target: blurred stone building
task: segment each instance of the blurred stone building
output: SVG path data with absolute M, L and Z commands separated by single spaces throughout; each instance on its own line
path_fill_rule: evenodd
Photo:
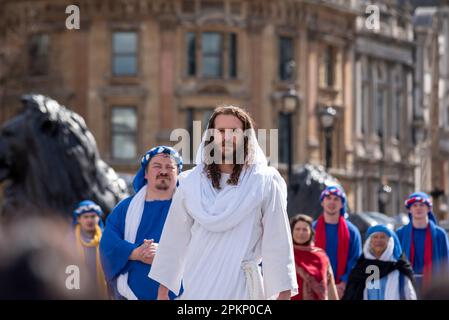
M 433 194 L 434 210 L 440 218 L 448 218 L 449 188 L 449 61 L 449 1 L 434 1 L 433 3 L 415 0 L 414 3 L 417 7 L 414 13 L 415 41 L 416 41 L 415 98 L 414 134 L 417 145 L 416 154 L 416 167 L 415 178 L 416 188 Z
M 415 65 L 414 54 L 415 49 L 411 7 L 406 1 L 399 7 L 397 0 L 375 1 L 378 12 L 379 20 L 373 23 L 362 13 L 357 20 L 357 27 L 354 94 L 355 98 L 354 111 L 354 177 L 356 181 L 356 207 L 369 211 L 377 211 L 395 214 L 402 212 L 404 199 L 414 188 L 414 145 L 412 123 L 415 116 L 413 106 L 413 92 L 414 88 L 413 77 Z
M 119 172 L 133 174 L 137 168 L 140 155 L 156 144 L 177 144 L 169 138 L 174 129 L 179 128 L 200 136 L 191 123 L 200 120 L 203 129 L 213 109 L 220 104 L 234 104 L 247 108 L 261 129 L 277 129 L 278 153 L 279 170 L 287 177 L 289 165 L 294 168 L 306 163 L 321 165 L 341 181 L 348 194 L 350 207 L 354 211 L 384 211 L 392 214 L 401 211 L 403 198 L 417 186 L 420 162 L 414 128 L 420 126 L 417 90 L 417 54 L 411 14 L 412 10 L 408 0 L 384 0 L 374 1 L 380 12 L 379 30 L 366 29 L 367 9 L 372 1 L 358 0 L 55 0 L 20 1 L 0 0 L 0 123 L 11 117 L 19 106 L 18 98 L 22 93 L 32 91 L 47 94 L 70 107 L 82 115 L 96 138 L 102 157 Z M 67 5 L 78 5 L 80 12 L 80 29 L 66 29 Z M 273 142 L 267 144 L 267 153 L 270 157 L 275 155 Z M 390 188 L 385 197 L 382 186 Z M 191 159 L 196 145 L 192 142 Z M 430 123 L 424 117 L 422 123 Z
M 333 150 L 331 164 L 339 178 L 345 179 L 349 175 L 346 164 L 351 152 L 351 123 L 355 20 L 354 1 L 181 0 L 127 1 L 114 0 L 94 1 L 77 1 L 80 11 L 80 30 L 67 30 L 65 8 L 74 1 L 2 1 L 1 33 L 5 65 L 1 103 L 2 119 L 10 117 L 15 111 L 18 96 L 27 90 L 48 94 L 74 109 L 84 117 L 96 138 L 103 157 L 119 171 L 133 171 L 139 155 L 152 145 L 169 143 L 170 132 L 177 127 L 192 131 L 192 120 L 199 120 L 204 125 L 214 107 L 222 102 L 247 107 L 261 129 L 278 128 L 280 169 L 284 172 L 290 155 L 295 163 L 325 163 L 324 136 L 319 122 L 318 111 L 326 106 L 334 106 L 337 118 L 332 137 Z M 290 88 L 297 100 L 290 116 L 285 111 L 284 96 Z M 292 148 L 286 145 L 289 120 L 292 128 Z

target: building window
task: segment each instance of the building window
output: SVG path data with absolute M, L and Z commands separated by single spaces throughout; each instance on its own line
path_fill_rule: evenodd
M 223 60 L 222 51 L 222 34 L 213 32 L 205 32 L 201 34 L 202 58 L 202 75 L 205 77 L 218 78 L 222 77 Z
M 194 111 L 194 108 L 190 107 L 186 109 L 186 127 L 189 133 L 189 147 L 190 153 L 188 158 L 184 151 L 185 150 L 182 150 L 181 155 L 186 163 L 188 161 L 191 163 L 193 163 L 195 159 L 193 159 L 194 152 L 196 152 L 197 151 L 193 150 L 194 146 L 193 142 L 194 138 L 193 131 Z
M 324 50 L 322 57 L 322 61 L 321 66 L 322 70 L 321 75 L 321 83 L 323 87 L 332 88 L 334 87 L 335 83 L 335 76 L 336 54 L 335 49 L 332 45 L 327 45 Z
M 289 131 L 288 133 L 289 124 L 288 126 L 289 117 L 288 115 L 283 113 L 279 113 L 278 118 L 278 139 L 279 153 L 278 155 L 280 164 L 281 163 L 288 163 L 289 155 L 289 151 L 287 143 L 288 139 Z
M 185 14 L 194 14 L 195 12 L 195 0 L 183 0 L 181 8 L 182 8 L 182 12 Z
M 28 52 L 29 64 L 29 69 L 30 75 L 35 76 L 40 76 L 48 74 L 49 58 L 49 34 L 36 34 L 31 37 L 29 44 Z
M 235 33 L 231 33 L 228 38 L 229 40 L 229 54 L 228 71 L 229 77 L 234 78 L 238 77 L 237 76 L 237 38 Z
M 112 42 L 113 51 L 112 64 L 113 74 L 117 76 L 133 76 L 137 74 L 137 32 L 114 32 Z
M 204 33 L 186 32 L 186 74 L 189 76 L 196 76 L 199 74 L 205 78 L 221 78 L 225 77 L 232 78 L 237 78 L 237 37 L 235 33 L 203 32 Z M 199 56 L 196 52 L 200 52 Z
M 379 137 L 382 137 L 384 133 L 384 112 L 387 108 L 386 103 L 387 105 L 387 88 L 386 73 L 382 66 L 378 65 L 377 69 L 376 86 L 375 114 L 374 113 L 375 123 L 375 129 Z
M 211 0 L 202 0 L 201 3 L 201 11 L 202 13 L 215 12 L 223 12 L 224 10 L 224 3 L 223 1 Z
M 238 17 L 241 13 L 241 7 L 242 3 L 239 1 L 235 1 L 230 3 L 230 10 L 232 15 L 237 15 Z
M 137 120 L 136 109 L 133 107 L 113 107 L 112 110 L 111 120 L 112 128 L 111 132 L 112 142 L 112 158 L 118 160 L 131 160 L 136 158 L 137 154 Z
M 361 76 L 362 80 L 361 99 L 361 105 L 359 109 L 361 114 L 360 119 L 361 117 L 360 129 L 362 134 L 366 134 L 368 132 L 367 128 L 367 124 L 369 120 L 369 111 L 372 110 L 372 65 L 369 59 L 363 59 L 361 62 Z
M 399 68 L 396 73 L 395 78 L 395 85 L 394 104 L 392 112 L 393 112 L 392 119 L 392 132 L 395 138 L 399 140 L 400 139 L 400 135 L 401 121 L 400 121 L 403 108 L 404 98 L 404 88 L 402 74 Z
M 385 91 L 383 88 L 379 87 L 377 91 L 377 96 L 375 112 L 376 112 L 375 118 L 376 124 L 375 128 L 378 136 L 381 137 L 383 136 L 383 115 L 384 105 L 386 101 L 385 96 Z
M 196 49 L 195 51 L 196 45 L 196 36 L 194 32 L 188 32 L 186 37 L 187 53 L 187 74 L 190 76 L 195 76 L 196 74 Z
M 203 134 L 207 128 L 209 120 L 213 113 L 214 109 L 206 109 L 200 108 L 190 107 L 186 109 L 186 127 L 189 133 L 190 139 L 189 143 L 190 149 L 190 159 L 192 163 L 195 161 L 194 154 L 198 150 L 194 150 L 194 146 L 193 142 L 194 136 L 194 121 L 200 121 L 201 127 L 201 139 Z M 183 158 L 185 156 L 182 154 Z
M 361 133 L 364 134 L 366 133 L 366 117 L 367 111 L 371 109 L 370 106 L 370 84 L 366 82 L 363 83 L 362 92 L 362 105 L 360 109 L 361 115 Z
M 285 81 L 292 80 L 294 75 L 294 69 L 291 64 L 294 62 L 294 49 L 293 45 L 294 43 L 293 38 L 289 37 L 285 37 L 281 36 L 279 40 L 279 76 L 280 80 Z

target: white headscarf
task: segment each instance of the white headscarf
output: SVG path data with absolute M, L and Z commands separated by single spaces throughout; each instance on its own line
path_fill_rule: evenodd
M 390 236 L 389 238 L 387 247 L 380 257 L 381 258 L 376 258 L 371 251 L 371 243 L 372 237 L 376 232 L 369 236 L 364 245 L 363 252 L 366 259 L 386 261 L 393 262 L 397 261 L 393 254 L 395 245 L 393 237 Z M 400 272 L 397 270 L 395 270 L 386 276 L 387 278 L 384 295 L 384 300 L 400 300 L 399 280 Z M 416 294 L 412 287 L 410 290 L 410 284 L 404 282 L 407 290 L 405 290 L 406 295 L 406 299 L 416 299 Z M 367 288 L 364 289 L 364 299 L 368 298 L 367 297 Z M 380 282 L 380 279 L 376 280 Z M 409 278 L 404 278 L 407 280 Z

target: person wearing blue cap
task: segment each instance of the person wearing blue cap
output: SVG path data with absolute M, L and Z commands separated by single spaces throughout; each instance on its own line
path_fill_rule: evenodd
M 397 234 L 405 253 L 411 264 L 415 273 L 417 279 L 418 291 L 419 292 L 431 283 L 432 277 L 441 271 L 441 268 L 448 268 L 449 247 L 447 234 L 441 227 L 437 226 L 436 220 L 432 211 L 432 203 L 429 195 L 423 192 L 417 192 L 411 194 L 405 202 L 405 206 L 409 214 L 410 222 L 397 230 Z
M 377 225 L 369 228 L 367 232 L 367 238 L 363 250 L 363 254 L 357 262 L 349 277 L 343 300 L 417 300 L 416 293 L 414 286 L 414 280 L 413 271 L 402 250 L 399 240 L 394 232 L 383 225 Z
M 89 272 L 90 276 L 96 279 L 98 293 L 100 297 L 106 298 L 108 295 L 106 283 L 100 259 L 99 246 L 100 240 L 102 237 L 103 224 L 102 220 L 103 212 L 100 206 L 94 202 L 89 200 L 84 200 L 79 203 L 73 212 L 73 222 L 75 237 L 76 249 L 79 256 Z
M 320 196 L 320 201 L 324 211 L 314 223 L 316 246 L 325 250 L 330 259 L 338 292 L 340 299 L 343 295 L 349 274 L 360 256 L 362 251 L 361 236 L 359 230 L 351 222 L 346 219 L 347 201 L 346 195 L 343 188 L 338 185 L 332 185 L 325 188 Z
M 151 268 L 165 222 L 177 184 L 178 175 L 182 170 L 182 158 L 175 149 L 167 146 L 159 146 L 149 150 L 143 157 L 141 161 L 141 166 L 133 181 L 133 186 L 136 194 L 120 202 L 106 220 L 106 227 L 100 245 L 101 258 L 106 278 L 114 290 L 115 299 L 142 300 L 152 300 L 157 298 L 158 283 L 147 276 Z M 170 293 L 170 298 L 175 298 L 174 294 Z

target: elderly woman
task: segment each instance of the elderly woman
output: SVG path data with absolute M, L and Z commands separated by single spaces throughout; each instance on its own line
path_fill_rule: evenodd
M 363 250 L 363 254 L 350 274 L 347 287 L 342 300 L 416 300 L 416 293 L 414 287 L 414 282 L 413 271 L 403 252 L 396 234 L 383 225 L 376 225 L 368 229 L 367 234 L 367 238 Z
M 328 257 L 326 253 L 323 249 L 314 246 L 314 231 L 312 227 L 313 219 L 306 215 L 299 214 L 290 219 L 294 251 L 297 278 L 299 291 L 298 295 L 292 297 L 292 300 L 338 300 L 338 296 L 331 265 Z

